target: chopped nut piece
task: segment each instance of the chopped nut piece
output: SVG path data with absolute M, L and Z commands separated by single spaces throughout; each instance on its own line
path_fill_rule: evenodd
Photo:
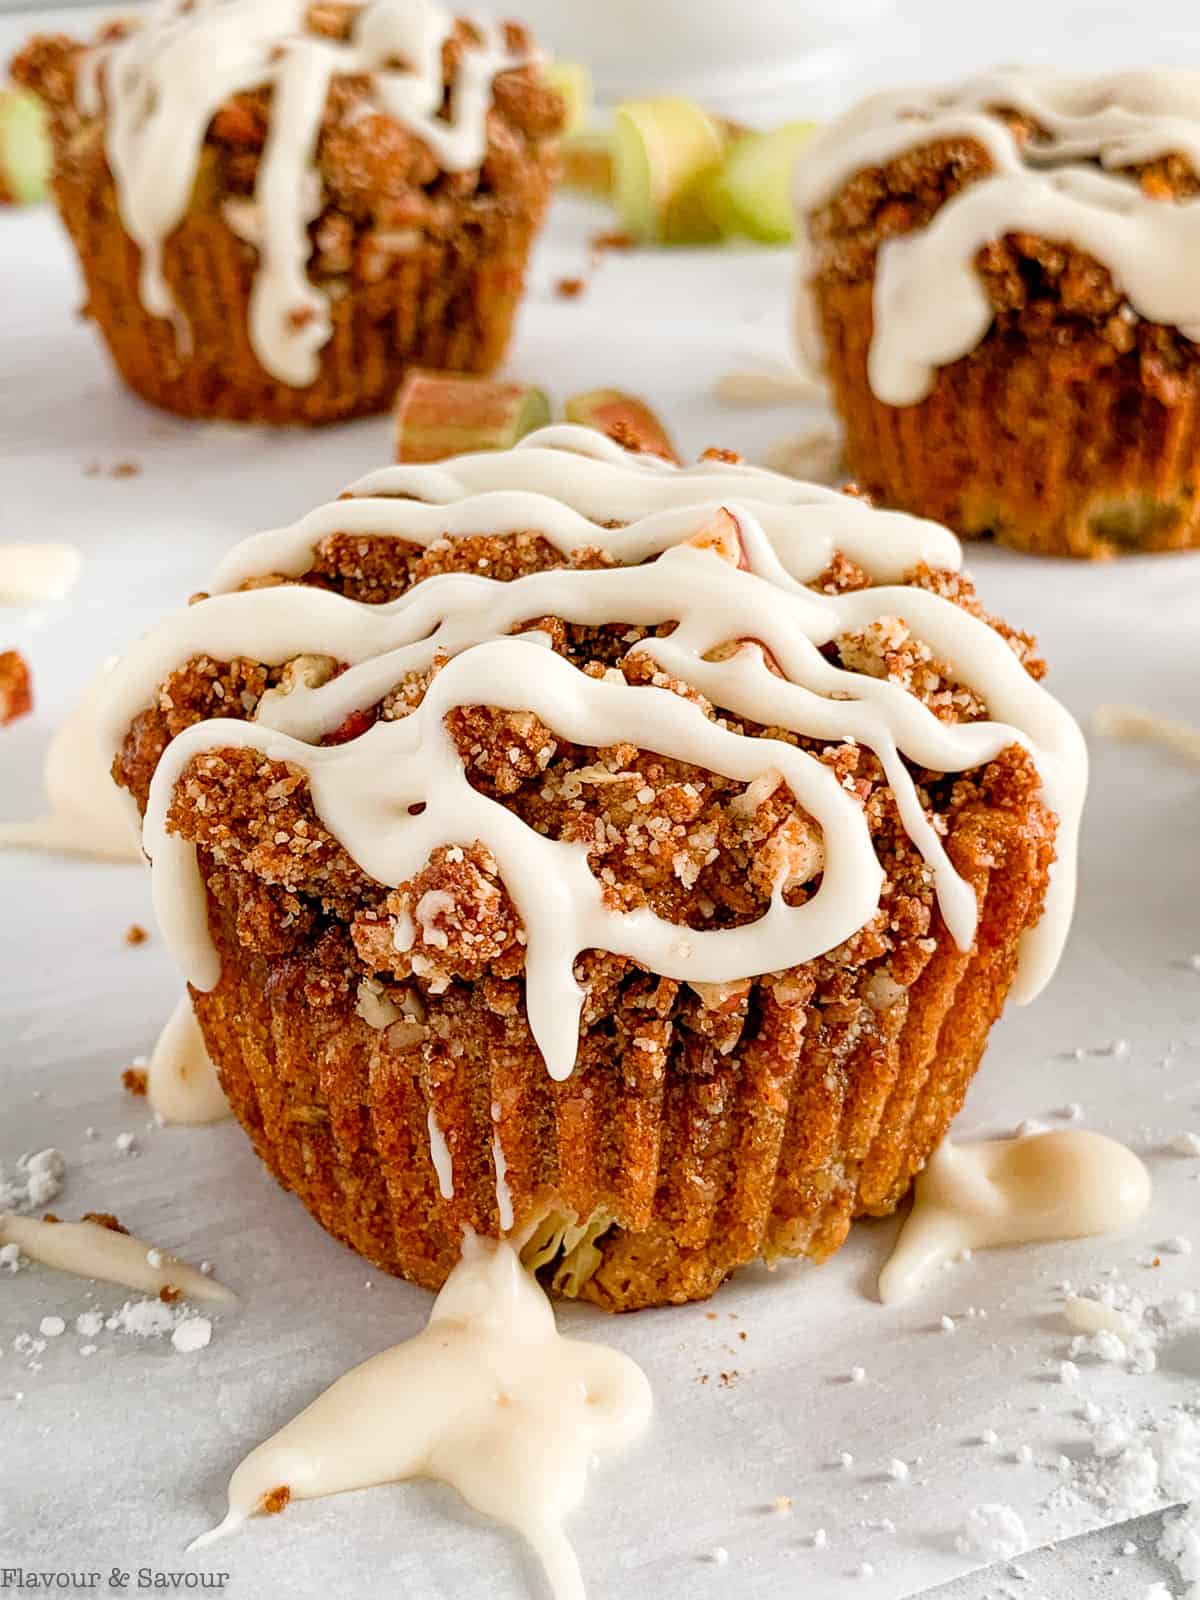
M 87 1212 L 82 1215 L 81 1221 L 94 1223 L 110 1231 L 122 1234 L 128 1234 L 128 1230 L 122 1225 L 114 1214 L 101 1212 Z
M 127 1092 L 134 1096 L 143 1097 L 147 1094 L 148 1080 L 147 1072 L 143 1069 L 131 1066 L 122 1072 L 122 1083 Z
M 592 249 L 597 252 L 612 251 L 628 251 L 636 248 L 637 242 L 635 238 L 627 232 L 620 230 L 612 230 L 593 235 L 590 241 Z
M 30 671 L 25 658 L 17 651 L 0 652 L 0 727 L 12 723 L 30 711 L 33 703 Z
M 262 1512 L 268 1515 L 275 1515 L 281 1513 L 289 1503 L 291 1496 L 291 1491 L 289 1485 L 280 1485 L 265 1494 L 261 1502 Z

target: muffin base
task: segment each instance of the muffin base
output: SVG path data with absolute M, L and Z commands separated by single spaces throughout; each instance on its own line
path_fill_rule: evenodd
M 895 408 L 878 400 L 869 385 L 868 358 L 873 333 L 872 282 L 822 281 L 816 287 L 829 381 L 846 431 L 846 457 L 852 477 L 877 501 L 943 522 L 965 537 L 990 537 L 1032 553 L 1097 559 L 1123 554 L 1200 548 L 1200 368 L 1185 368 L 1149 389 L 1136 353 L 1113 360 L 1111 350 L 1076 344 L 1030 346 L 1020 337 L 993 332 L 971 354 L 937 371 L 931 394 L 915 405 Z
M 377 1030 L 359 1015 L 352 990 L 316 1008 L 304 1000 L 304 968 L 319 966 L 318 950 L 278 963 L 239 946 L 231 916 L 210 898 L 210 927 L 222 959 L 222 978 L 213 992 L 192 992 L 195 1008 L 230 1102 L 266 1165 L 328 1231 L 382 1269 L 437 1289 L 458 1257 L 463 1226 L 494 1236 L 501 1232 L 492 1139 L 502 1147 L 517 1238 L 550 1216 L 610 1219 L 581 1270 L 547 1274 L 559 1287 L 615 1312 L 705 1298 L 736 1268 L 761 1256 L 827 1258 L 844 1241 L 854 1216 L 894 1211 L 961 1105 L 1013 976 L 1021 933 L 1039 917 L 1052 855 L 1053 819 L 1038 803 L 1022 814 L 976 804 L 961 811 L 946 846 L 956 867 L 977 893 L 981 914 L 974 948 L 960 953 L 935 920 L 936 950 L 915 986 L 883 1010 L 859 1002 L 827 1007 L 779 1004 L 761 984 L 759 1026 L 746 1044 L 695 1071 L 655 1017 L 655 978 L 645 976 L 645 1028 L 636 1047 L 597 1027 L 584 1033 L 576 1072 L 562 1084 L 550 1080 L 521 1013 L 489 1012 L 473 985 L 431 1003 L 423 1042 L 408 1021 Z M 453 1156 L 453 1197 L 442 1197 L 430 1151 L 431 1112 Z
M 305 387 L 292 387 L 264 371 L 252 347 L 246 320 L 258 253 L 235 236 L 217 213 L 194 207 L 166 243 L 163 268 L 185 325 L 178 336 L 173 322 L 147 314 L 139 296 L 140 251 L 121 225 L 111 184 L 98 196 L 86 185 L 61 176 L 54 185 L 60 212 L 78 253 L 87 291 L 84 313 L 95 323 L 123 380 L 145 401 L 181 416 L 219 420 L 317 424 L 388 410 L 408 365 L 486 374 L 502 361 L 521 296 L 528 253 L 544 212 L 545 196 L 524 216 L 474 203 L 462 228 L 444 240 L 423 236 L 411 251 L 392 255 L 377 282 L 337 279 L 317 284 L 331 295 L 332 336 L 319 353 L 319 375 Z

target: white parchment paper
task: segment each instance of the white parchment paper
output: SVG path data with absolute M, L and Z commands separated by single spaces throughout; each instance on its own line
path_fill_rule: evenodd
M 1102 1513 L 1062 1501 L 1059 1459 L 1088 1453 L 1079 1399 L 1054 1373 L 1068 1341 L 1057 1284 L 1090 1282 L 1109 1268 L 1152 1297 L 1198 1284 L 1197 1259 L 1155 1248 L 1197 1227 L 1200 1165 L 1166 1150 L 1173 1134 L 1200 1126 L 1200 976 L 1187 959 L 1200 948 L 1200 770 L 1156 749 L 1096 743 L 1077 929 L 1051 992 L 1000 1024 L 957 1131 L 994 1135 L 1079 1102 L 1084 1123 L 1130 1141 L 1151 1165 L 1157 1196 L 1147 1221 L 1129 1238 L 976 1255 L 911 1305 L 884 1311 L 871 1296 L 896 1223 L 861 1226 L 831 1265 L 746 1271 L 707 1305 L 614 1319 L 569 1307 L 564 1324 L 628 1350 L 650 1373 L 658 1410 L 650 1438 L 597 1481 L 573 1531 L 593 1594 L 900 1600 L 970 1568 L 953 1541 L 970 1506 L 1002 1500 L 1023 1516 L 1032 1545 L 1079 1532 Z M 104 1332 L 89 1358 L 71 1331 L 31 1358 L 12 1347 L 46 1315 L 117 1308 L 125 1294 L 36 1268 L 0 1277 L 0 1566 L 96 1569 L 228 1572 L 227 1595 L 538 1596 L 540 1578 L 521 1546 L 432 1485 L 397 1486 L 294 1507 L 193 1558 L 182 1550 L 222 1512 L 224 1481 L 242 1455 L 348 1367 L 422 1325 L 429 1296 L 376 1273 L 330 1239 L 263 1172 L 237 1126 L 158 1130 L 119 1085 L 120 1070 L 148 1050 L 179 989 L 160 939 L 134 949 L 122 943 L 129 922 L 151 923 L 147 877 L 138 869 L 10 853 L 0 856 L 0 1161 L 55 1144 L 70 1164 L 58 1211 L 114 1210 L 131 1229 L 194 1260 L 208 1257 L 242 1298 L 198 1356 Z M 199 586 L 221 552 L 246 532 L 290 519 L 387 457 L 386 421 L 311 434 L 184 424 L 148 411 L 118 389 L 90 332 L 73 318 L 78 279 L 52 215 L 0 215 L 0 537 L 69 540 L 82 550 L 85 574 L 69 598 L 39 614 L 0 612 L 0 644 L 25 650 L 36 673 L 37 713 L 0 735 L 0 817 L 34 814 L 44 744 L 98 661 Z M 786 352 L 787 257 L 767 251 L 611 257 L 592 274 L 586 244 L 604 215 L 563 203 L 540 255 L 510 369 L 560 394 L 613 382 L 645 394 L 670 421 L 687 453 L 726 444 L 755 456 L 811 419 L 801 413 L 724 411 L 709 396 L 721 371 Z M 1081 568 L 981 549 L 972 560 L 988 605 L 1041 636 L 1057 692 L 1083 720 L 1103 701 L 1131 701 L 1200 722 L 1200 556 Z M 1139 1410 L 1196 1399 L 1200 1347 L 1182 1340 L 1151 1378 L 1087 1367 L 1084 1393 Z M 581 300 L 556 299 L 554 280 L 584 270 L 590 281 Z M 131 459 L 138 476 L 84 475 Z M 906 1482 L 886 1476 L 892 1457 L 910 1466 Z M 128 1156 L 113 1146 L 123 1130 L 137 1137 Z M 1123 1036 L 1126 1055 L 1099 1053 Z

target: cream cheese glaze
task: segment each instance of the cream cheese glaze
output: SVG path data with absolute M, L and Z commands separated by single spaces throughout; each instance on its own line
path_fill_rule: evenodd
M 51 739 L 45 760 L 44 780 L 50 807 L 49 814 L 35 819 L 0 823 L 0 847 L 40 849 L 115 861 L 141 861 L 138 825 L 109 776 L 111 749 L 102 754 L 98 733 L 98 706 L 111 663 L 107 663 L 86 688 L 77 706 L 69 713 Z
M 148 1063 L 147 1094 L 152 1109 L 167 1123 L 186 1125 L 207 1124 L 230 1117 L 231 1111 L 195 1016 L 189 996 L 185 993 L 178 1002 L 157 1040 Z
M 914 1295 L 933 1272 L 965 1250 L 1090 1236 L 1111 1232 L 1132 1224 L 1148 1209 L 1152 1183 L 1144 1165 L 1134 1153 L 1116 1141 L 1088 1130 L 1066 1130 L 962 1145 L 944 1141 L 915 1182 L 913 1207 L 890 1259 L 879 1276 L 879 1298 L 885 1303 L 900 1302 Z
M 84 1278 L 117 1284 L 152 1295 L 170 1286 L 191 1300 L 231 1303 L 237 1297 L 215 1279 L 138 1238 L 92 1221 L 54 1223 L 9 1213 L 0 1213 L 0 1244 L 15 1244 L 27 1258 Z
M 0 606 L 11 607 L 37 605 L 45 601 L 60 598 L 71 588 L 81 568 L 81 557 L 77 548 L 71 544 L 48 542 L 2 542 L 0 546 Z
M 1137 706 L 1103 705 L 1094 712 L 1092 726 L 1097 734 L 1123 741 L 1143 741 L 1159 744 L 1193 761 L 1200 760 L 1200 729 L 1162 716 L 1155 712 Z
M 251 89 L 271 90 L 270 126 L 254 192 L 258 265 L 249 310 L 251 343 L 264 368 L 281 381 L 300 388 L 315 381 L 319 351 L 332 334 L 328 298 L 308 277 L 309 225 L 322 209 L 321 179 L 314 162 L 330 82 L 336 75 L 369 74 L 372 92 L 365 108 L 394 118 L 426 142 L 445 171 L 459 172 L 478 167 L 484 155 L 493 77 L 530 59 L 507 50 L 501 24 L 476 22 L 479 43 L 465 45 L 444 116 L 442 50 L 455 25 L 451 14 L 431 0 L 367 0 L 344 43 L 313 34 L 304 27 L 310 0 L 164 0 L 141 24 L 117 42 L 99 45 L 85 55 L 78 76 L 77 104 L 85 117 L 106 112 L 106 152 L 125 229 L 142 250 L 140 297 L 148 313 L 174 319 L 182 341 L 188 340 L 163 271 L 163 245 L 188 209 L 208 125 L 228 97 Z
M 556 1600 L 584 1600 L 580 1568 L 562 1523 L 583 1500 L 589 1463 L 625 1450 L 646 1429 L 652 1410 L 650 1387 L 640 1368 L 625 1354 L 558 1334 L 550 1302 L 510 1245 L 466 1235 L 460 1261 L 437 1297 L 424 1331 L 353 1369 L 240 1464 L 229 1483 L 228 1514 L 220 1525 L 195 1541 L 191 1549 L 206 1545 L 262 1510 L 272 1492 L 286 1487 L 291 1499 L 307 1499 L 414 1477 L 431 1477 L 453 1486 L 472 1507 L 521 1533 L 539 1557 Z
M 856 171 L 882 166 L 911 149 L 939 140 L 972 141 L 984 149 L 994 170 L 947 199 L 925 227 L 885 241 L 879 249 L 874 286 L 874 330 L 869 361 L 871 388 L 882 402 L 901 407 L 925 398 L 938 368 L 965 356 L 987 336 L 994 312 L 973 263 L 982 246 L 1011 232 L 1026 232 L 1075 246 L 1105 265 L 1135 313 L 1200 340 L 1200 202 L 1154 200 L 1134 178 L 1112 170 L 1179 153 L 1200 173 L 1200 71 L 1181 69 L 1142 70 L 1087 77 L 1037 69 L 992 72 L 951 87 L 901 90 L 875 95 L 827 128 L 807 149 L 796 170 L 795 201 L 802 219 L 828 202 Z M 823 364 L 810 283 L 817 261 L 802 224 L 797 334 L 803 353 L 816 368 Z M 1007 108 L 1033 120 L 1043 132 L 1022 144 L 993 112 Z
M 369 877 L 394 886 L 415 875 L 438 845 L 481 840 L 491 851 L 525 928 L 528 1020 L 552 1076 L 565 1078 L 574 1066 L 582 995 L 571 970 L 578 952 L 592 947 L 626 955 L 662 975 L 700 984 L 734 981 L 811 960 L 857 932 L 877 911 L 882 875 L 860 807 L 824 763 L 787 743 L 735 734 L 671 691 L 588 677 L 546 648 L 539 633 L 509 634 L 523 620 L 552 614 L 579 623 L 679 624 L 636 647 L 733 715 L 831 740 L 854 738 L 876 752 L 907 830 L 927 863 L 947 927 L 963 949 L 973 940 L 977 912 L 973 892 L 952 866 L 901 757 L 945 774 L 978 768 L 1014 742 L 1030 750 L 1059 823 L 1058 854 L 1044 916 L 1024 946 L 1019 992 L 1028 999 L 1053 972 L 1072 912 L 1077 824 L 1086 781 L 1086 749 L 1075 722 L 1028 674 L 997 632 L 937 594 L 893 581 L 919 561 L 957 568 L 960 548 L 946 530 L 766 471 L 711 463 L 685 470 L 633 458 L 586 429 L 553 428 L 509 452 L 463 456 L 446 466 L 389 468 L 357 483 L 350 496 L 235 550 L 218 571 L 212 596 L 166 620 L 114 671 L 104 709 L 105 738 L 114 750 L 168 674 L 195 656 L 282 663 L 301 654 L 325 653 L 348 665 L 333 681 L 262 698 L 253 721 L 210 719 L 186 729 L 167 746 L 153 781 L 144 827 L 159 924 L 191 982 L 204 991 L 220 978 L 193 847 L 167 830 L 167 812 L 176 782 L 194 755 L 223 747 L 252 748 L 305 770 L 318 816 Z M 453 707 L 475 704 L 535 712 L 556 734 L 591 748 L 627 740 L 747 783 L 776 770 L 821 828 L 824 853 L 821 887 L 800 908 L 778 896 L 757 923 L 726 930 L 685 930 L 650 913 L 609 910 L 582 846 L 545 838 L 471 785 L 443 719 Z M 507 584 L 461 572 L 427 579 L 390 604 L 366 605 L 314 587 L 285 584 L 229 593 L 254 575 L 302 573 L 319 538 L 336 530 L 389 535 L 423 545 L 446 533 L 537 530 L 563 550 L 598 545 L 636 566 L 537 572 Z M 941 722 L 899 685 L 830 664 L 820 648 L 843 633 L 896 614 L 985 699 L 995 720 L 953 725 Z M 416 711 L 337 746 L 318 745 L 354 709 L 374 704 L 407 672 L 426 668 L 439 650 L 449 656 Z M 868 570 L 873 587 L 831 596 L 805 588 L 839 548 Z M 711 549 L 713 525 L 736 528 L 734 548 Z M 707 657 L 731 639 L 745 644 L 725 661 Z M 419 930 L 396 930 L 411 945 Z

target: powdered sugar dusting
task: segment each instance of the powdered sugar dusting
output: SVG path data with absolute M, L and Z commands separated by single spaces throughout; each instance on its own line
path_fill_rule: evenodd
M 61 1192 L 66 1166 L 65 1159 L 61 1152 L 51 1147 L 38 1152 L 20 1156 L 11 1170 L 0 1164 L 0 1211 L 31 1212 L 50 1204 Z
M 955 1542 L 959 1553 L 983 1557 L 988 1560 L 1001 1560 L 1011 1558 L 1028 1548 L 1029 1541 L 1024 1522 L 1012 1507 L 1002 1503 L 985 1503 L 971 1509 Z

